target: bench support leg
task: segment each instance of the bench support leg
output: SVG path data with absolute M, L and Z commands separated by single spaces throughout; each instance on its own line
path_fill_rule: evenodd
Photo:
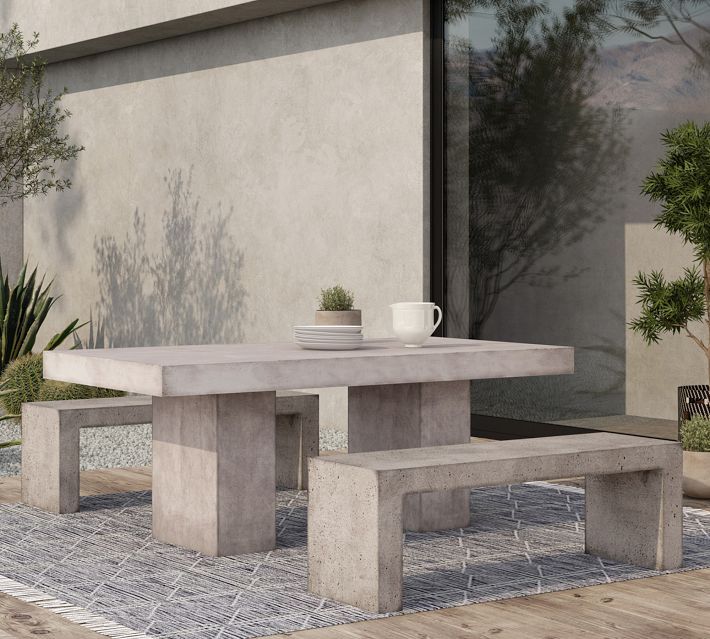
M 57 411 L 26 405 L 23 409 L 21 492 L 23 503 L 51 512 L 60 514 L 77 512 L 79 508 L 80 470 L 79 460 L 80 432 L 79 427 L 68 424 L 60 425 L 60 417 Z
M 585 552 L 604 558 L 657 570 L 667 570 L 679 568 L 682 564 L 682 478 L 679 472 L 661 470 L 640 472 L 586 476 L 586 529 Z M 682 468 L 679 460 L 678 469 Z
M 365 452 L 466 443 L 470 441 L 470 381 L 456 381 L 357 387 L 349 388 L 348 410 L 349 414 L 348 452 Z M 422 531 L 467 527 L 470 522 L 470 489 L 412 495 L 405 497 L 404 524 L 407 530 Z
M 402 497 L 388 497 L 379 491 L 375 473 L 369 470 L 332 464 L 311 465 L 311 488 L 309 492 L 308 521 L 308 572 L 309 591 L 321 597 L 332 599 L 375 613 L 395 612 L 402 609 L 403 556 Z
M 232 555 L 269 550 L 275 548 L 275 392 L 207 396 L 153 398 L 153 533 L 156 539 L 214 556 Z
M 308 458 L 319 455 L 319 432 L 318 399 L 314 397 L 308 410 L 292 414 L 278 414 L 278 405 L 276 420 L 276 483 L 278 487 L 296 490 L 308 490 Z

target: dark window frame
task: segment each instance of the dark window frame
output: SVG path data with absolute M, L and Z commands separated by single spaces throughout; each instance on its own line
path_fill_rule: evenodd
M 447 207 L 445 182 L 446 172 L 446 107 L 445 88 L 446 78 L 445 55 L 445 23 L 444 0 L 431 0 L 430 75 L 430 120 L 430 196 L 430 299 L 445 310 L 446 291 L 446 211 Z M 444 313 L 442 321 L 435 334 L 439 336 L 446 336 L 446 314 Z

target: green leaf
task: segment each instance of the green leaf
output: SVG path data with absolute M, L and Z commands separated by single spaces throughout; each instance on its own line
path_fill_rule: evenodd
M 28 276 L 28 266 L 25 262 L 14 287 L 10 287 L 6 276 L 0 283 L 0 376 L 10 362 L 24 355 L 32 352 L 38 334 L 58 298 L 52 297 L 50 293 L 52 281 L 45 283 L 45 277 L 38 279 L 36 267 Z M 78 325 L 79 320 L 75 319 L 50 339 L 46 349 L 51 350 L 62 344 L 72 332 L 86 324 Z M 0 265 L 0 278 L 2 278 L 2 269 Z

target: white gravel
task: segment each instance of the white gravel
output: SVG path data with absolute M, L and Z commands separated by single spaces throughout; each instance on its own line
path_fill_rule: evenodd
M 101 468 L 126 467 L 137 467 L 151 465 L 151 424 L 143 425 L 107 427 L 103 428 L 85 428 L 80 430 L 80 462 L 82 470 Z M 21 446 L 0 449 L 0 476 L 19 475 L 21 466 Z M 348 446 L 346 433 L 332 429 L 322 428 L 320 434 L 320 450 L 333 450 L 344 449 Z M 20 438 L 20 425 L 16 422 L 0 422 L 0 442 L 7 441 Z

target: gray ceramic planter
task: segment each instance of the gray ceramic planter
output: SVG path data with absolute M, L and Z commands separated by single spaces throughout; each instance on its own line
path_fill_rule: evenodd
M 701 499 L 710 499 L 710 452 L 699 452 L 683 451 L 683 491 L 686 496 Z
M 361 326 L 361 310 L 339 311 L 325 311 L 317 310 L 315 317 L 315 325 L 328 325 L 332 326 L 336 325 L 355 326 Z

